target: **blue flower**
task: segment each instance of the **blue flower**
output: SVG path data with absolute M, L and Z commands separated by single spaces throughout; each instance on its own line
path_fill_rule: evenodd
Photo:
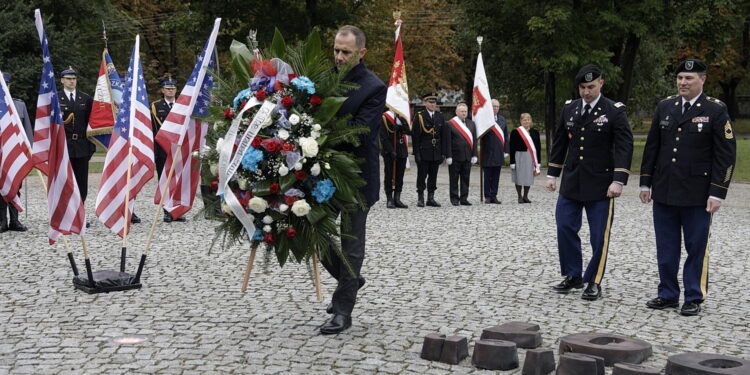
M 242 164 L 243 168 L 249 171 L 254 172 L 258 170 L 258 163 L 264 159 L 263 154 L 261 150 L 250 147 L 243 156 L 241 164 Z
M 324 179 L 316 183 L 312 193 L 318 203 L 323 203 L 329 200 L 333 195 L 336 190 L 336 188 L 333 183 L 330 179 Z
M 238 110 L 239 110 L 238 106 L 242 101 L 247 100 L 252 97 L 254 96 L 253 90 L 250 87 L 239 92 L 233 101 L 233 107 Z
M 292 79 L 291 83 L 300 90 L 306 91 L 311 95 L 316 93 L 315 87 L 315 83 L 307 77 L 303 76 L 299 76 Z
M 264 239 L 262 231 L 260 228 L 256 228 L 256 229 L 252 237 L 253 240 L 257 240 L 259 241 Z

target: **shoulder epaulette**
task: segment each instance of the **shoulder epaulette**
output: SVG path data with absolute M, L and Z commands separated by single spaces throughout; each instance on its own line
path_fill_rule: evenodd
M 573 101 L 573 99 L 570 99 L 565 101 L 565 105 L 571 104 Z
M 618 108 L 625 107 L 625 104 L 621 102 L 616 102 L 615 104 L 614 102 L 614 107 Z
M 661 101 L 665 101 L 674 99 L 678 97 L 680 95 L 671 95 L 673 96 L 669 96 L 661 100 Z
M 726 107 L 726 104 L 720 100 L 716 98 L 708 96 L 706 96 L 706 99 L 711 102 L 713 102 L 722 106 L 722 107 Z

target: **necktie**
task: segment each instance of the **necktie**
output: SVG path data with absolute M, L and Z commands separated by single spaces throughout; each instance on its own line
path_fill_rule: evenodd
M 587 118 L 590 113 L 591 107 L 589 104 L 586 104 L 584 108 L 583 119 Z
M 685 101 L 684 106 L 683 114 L 687 112 L 689 110 L 691 106 L 690 102 L 686 102 Z
M 168 103 L 168 104 L 171 110 L 173 106 L 173 102 L 172 102 Z
M 75 101 L 73 93 L 70 93 L 70 101 L 73 102 Z

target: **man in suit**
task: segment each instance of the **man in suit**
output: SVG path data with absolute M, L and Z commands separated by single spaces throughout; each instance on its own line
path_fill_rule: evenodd
M 338 69 L 349 69 L 343 80 L 357 84 L 359 88 L 349 91 L 345 94 L 347 98 L 338 111 L 339 116 L 350 115 L 349 125 L 362 125 L 370 127 L 370 133 L 360 135 L 360 146 L 347 145 L 341 148 L 353 152 L 355 156 L 364 160 L 361 166 L 361 175 L 367 184 L 359 189 L 370 208 L 379 199 L 379 135 L 382 124 L 381 117 L 384 111 L 387 88 L 381 80 L 366 68 L 363 58 L 367 51 L 365 33 L 355 26 L 347 25 L 338 29 L 333 46 L 335 64 Z M 349 328 L 352 323 L 351 314 L 355 304 L 358 290 L 364 285 L 364 278 L 359 276 L 364 257 L 365 247 L 366 222 L 369 208 L 345 213 L 349 225 L 341 225 L 341 249 L 346 255 L 356 275 L 352 276 L 343 262 L 332 249 L 329 257 L 322 261 L 325 268 L 338 282 L 328 312 L 334 314 L 320 329 L 321 334 L 337 334 Z
M 86 133 L 92 106 L 92 101 L 91 97 L 77 89 L 77 73 L 71 66 L 61 72 L 61 82 L 64 90 L 60 93 L 60 103 L 63 114 L 63 119 L 69 156 L 72 169 L 77 182 L 82 201 L 85 202 L 87 195 L 89 162 L 96 149 L 95 145 L 87 139 Z
M 600 92 L 604 82 L 600 69 L 591 63 L 580 69 L 575 79 L 581 99 L 567 100 L 555 129 L 548 170 L 547 189 L 553 192 L 556 188 L 556 179 L 563 171 L 561 186 L 555 214 L 557 226 L 558 247 L 561 270 L 564 280 L 552 288 L 559 293 L 566 293 L 583 287 L 583 282 L 588 283 L 581 297 L 586 300 L 596 300 L 601 297 L 601 284 L 606 265 L 610 235 L 614 214 L 614 198 L 619 197 L 628 178 L 633 150 L 633 139 L 623 104 L 604 97 Z M 592 249 L 592 257 L 582 278 L 582 258 L 581 241 L 578 233 L 582 224 L 582 212 L 584 208 L 588 219 Z
M 704 95 L 703 88 L 706 78 L 706 63 L 697 59 L 686 59 L 679 64 L 675 72 L 678 94 L 664 99 L 657 106 L 643 153 L 640 184 L 641 188 L 640 199 L 644 204 L 653 200 L 653 217 L 659 275 L 658 296 L 646 303 L 647 307 L 655 309 L 675 308 L 679 306 L 680 289 L 678 278 L 681 254 L 681 239 L 684 235 L 687 258 L 683 266 L 684 300 L 680 313 L 686 316 L 698 315 L 701 311 L 700 304 L 707 298 L 708 286 L 708 275 L 709 239 L 713 214 L 719 210 L 726 196 L 735 165 L 736 155 L 736 142 L 726 106 L 720 100 Z
M 171 75 L 167 75 L 165 79 L 160 82 L 160 90 L 163 95 L 162 99 L 155 101 L 151 103 L 151 111 L 152 125 L 155 138 L 163 123 L 174 105 L 176 98 L 176 80 L 172 79 Z M 158 178 L 161 179 L 161 177 L 166 159 L 166 151 L 155 141 L 154 146 L 155 166 Z M 173 221 L 172 216 L 164 209 L 163 221 L 169 223 Z M 186 221 L 185 217 L 183 216 L 173 220 L 180 222 Z M 201 185 L 202 194 L 205 186 Z
M 438 207 L 442 206 L 434 198 L 439 167 L 444 160 L 442 142 L 442 132 L 445 121 L 442 115 L 438 110 L 437 95 L 431 92 L 423 97 L 425 108 L 415 114 L 412 124 L 412 144 L 415 161 L 417 165 L 417 179 L 416 184 L 418 196 L 417 207 L 425 207 L 424 192 L 427 188 L 427 206 Z
M 471 165 L 477 163 L 476 138 L 476 127 L 472 120 L 467 120 L 468 112 L 468 106 L 464 103 L 459 103 L 455 110 L 456 116 L 444 124 L 443 139 L 444 154 L 446 157 L 446 161 L 449 166 L 449 191 L 451 204 L 455 206 L 462 205 L 472 205 L 468 200 L 468 194 Z
M 504 160 L 508 153 L 508 134 L 506 121 L 504 117 L 498 113 L 501 105 L 497 99 L 492 99 L 492 105 L 495 117 L 495 121 L 499 129 L 493 127 L 481 137 L 481 165 L 484 177 L 484 195 L 485 203 L 492 204 L 501 204 L 501 201 L 497 199 L 499 180 L 501 168 L 504 164 Z
M 400 199 L 403 186 L 403 181 L 408 155 L 407 135 L 409 132 L 407 121 L 397 114 L 390 110 L 382 114 L 382 120 L 383 126 L 380 133 L 381 146 L 384 163 L 384 190 L 386 194 L 387 202 L 387 208 L 409 208 Z
M 0 233 L 8 231 L 28 231 L 27 227 L 20 222 L 18 218 L 18 211 L 13 204 L 7 203 L 4 199 L 0 198 Z M 13 98 L 14 104 L 22 124 L 24 132 L 31 145 L 33 142 L 33 131 L 31 123 L 25 103 L 23 100 L 17 98 Z M 3 76 L 9 91 L 11 86 L 11 74 L 4 71 Z M 20 189 L 18 195 L 20 197 Z

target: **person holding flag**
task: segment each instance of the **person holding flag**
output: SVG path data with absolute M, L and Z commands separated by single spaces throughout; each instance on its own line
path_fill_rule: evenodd
M 449 169 L 449 191 L 451 204 L 455 206 L 462 205 L 470 206 L 472 204 L 468 200 L 468 194 L 471 166 L 477 163 L 476 136 L 477 132 L 475 124 L 472 120 L 467 119 L 468 113 L 468 106 L 464 103 L 459 103 L 455 111 L 456 115 L 444 125 L 443 150 Z
M 151 103 L 151 118 L 154 137 L 157 135 L 161 127 L 174 105 L 176 98 L 177 81 L 167 74 L 165 79 L 160 82 L 161 90 L 163 98 Z M 155 163 L 158 178 L 160 179 L 163 171 L 166 159 L 166 151 L 156 142 L 154 151 Z M 164 214 L 163 221 L 168 223 L 173 221 L 172 218 L 165 209 Z M 175 221 L 183 222 L 187 220 L 183 216 L 179 216 Z
M 383 127 L 380 132 L 381 146 L 381 151 L 384 162 L 384 190 L 386 194 L 387 202 L 387 208 L 409 208 L 400 199 L 403 186 L 403 181 L 408 155 L 408 146 L 407 142 L 408 124 L 406 120 L 389 109 L 382 115 Z
M 517 128 L 512 131 L 509 142 L 510 160 L 510 165 L 512 172 L 512 180 L 515 185 L 518 196 L 518 204 L 531 203 L 528 197 L 528 193 L 533 183 L 534 179 L 540 172 L 541 157 L 540 156 L 541 145 L 539 132 L 531 128 L 533 123 L 530 113 L 522 113 L 520 117 L 520 122 L 522 126 Z M 523 197 L 521 193 L 523 187 Z
M 505 118 L 499 114 L 500 104 L 497 99 L 491 99 L 494 116 L 494 121 L 496 125 L 491 128 L 491 131 L 482 136 L 480 142 L 481 146 L 480 163 L 484 177 L 484 202 L 488 204 L 501 204 L 501 201 L 497 199 L 499 180 L 501 169 L 505 162 L 505 157 L 508 153 L 509 146 L 507 124 Z
M 588 283 L 581 297 L 586 300 L 597 300 L 601 295 L 601 283 L 606 265 L 610 235 L 614 213 L 614 198 L 619 197 L 628 178 L 633 150 L 633 136 L 628 122 L 624 104 L 612 101 L 601 94 L 604 79 L 598 66 L 590 64 L 581 68 L 575 78 L 581 98 L 566 101 L 555 129 L 549 163 L 546 187 L 550 191 L 556 191 L 556 179 L 562 172 L 562 181 L 555 214 L 561 272 L 565 279 L 551 288 L 558 293 L 566 293 L 583 287 L 583 282 Z M 588 220 L 592 247 L 592 257 L 582 278 L 581 240 L 578 234 L 582 223 L 582 212 L 585 208 Z

